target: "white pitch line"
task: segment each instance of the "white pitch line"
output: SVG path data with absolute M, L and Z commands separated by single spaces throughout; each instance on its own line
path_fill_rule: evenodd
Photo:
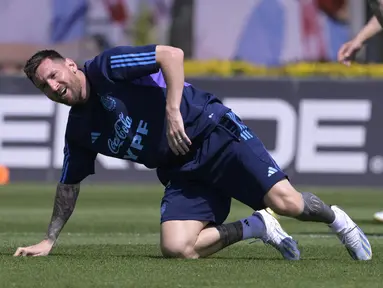
M 311 234 L 301 234 L 297 233 L 299 234 L 292 234 L 291 236 L 299 238 L 332 238 L 336 235 L 334 234 L 328 234 L 322 233 L 324 234 L 319 233 Z M 383 239 L 383 234 L 366 234 L 366 235 L 368 238 L 377 239 Z

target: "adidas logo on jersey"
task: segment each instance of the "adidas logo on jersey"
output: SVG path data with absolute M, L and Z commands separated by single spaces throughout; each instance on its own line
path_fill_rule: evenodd
M 272 176 L 274 174 L 278 171 L 277 169 L 273 167 L 269 167 L 268 170 L 268 177 Z

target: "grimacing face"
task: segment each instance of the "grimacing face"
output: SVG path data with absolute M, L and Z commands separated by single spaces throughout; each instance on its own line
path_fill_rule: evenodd
M 70 106 L 72 106 L 83 102 L 81 82 L 78 76 L 78 69 L 76 64 L 72 60 L 68 59 L 63 60 L 61 59 L 53 59 L 46 58 L 41 63 L 36 70 L 33 80 L 34 83 L 50 100 Z

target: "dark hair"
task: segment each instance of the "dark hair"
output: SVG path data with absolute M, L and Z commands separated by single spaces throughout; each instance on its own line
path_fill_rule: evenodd
M 29 79 L 33 82 L 32 76 L 33 77 L 34 76 L 37 69 L 43 60 L 47 59 L 56 60 L 65 60 L 65 58 L 55 50 L 41 50 L 36 53 L 31 57 L 28 59 L 24 67 L 24 72 Z

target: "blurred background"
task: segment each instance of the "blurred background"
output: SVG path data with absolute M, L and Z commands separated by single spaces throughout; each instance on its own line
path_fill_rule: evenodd
M 254 64 L 272 66 L 301 61 L 335 61 L 337 51 L 341 44 L 350 39 L 366 22 L 371 16 L 366 1 L 352 0 L 215 0 L 208 1 L 198 0 L 66 0 L 0 0 L 0 23 L 0 61 L 2 74 L 10 75 L 19 73 L 25 60 L 39 48 L 55 48 L 65 55 L 81 62 L 95 55 L 104 49 L 118 45 L 139 45 L 154 43 L 174 45 L 183 49 L 187 59 L 200 60 L 243 60 Z M 383 58 L 382 47 L 382 35 L 375 37 L 359 57 L 361 62 L 381 62 Z
M 383 35 L 379 34 L 369 41 L 357 56 L 357 62 L 349 68 L 336 62 L 338 48 L 354 36 L 372 16 L 366 1 L 354 0 L 98 0 L 0 0 L 0 163 L 8 174 L 0 173 L 6 181 L 56 181 L 60 174 L 63 157 L 63 140 L 68 109 L 47 101 L 22 74 L 22 68 L 26 60 L 39 49 L 52 48 L 82 64 L 105 49 L 119 45 L 167 44 L 182 48 L 185 53 L 185 68 L 187 80 L 199 87 L 214 93 L 237 112 L 261 138 L 272 154 L 295 183 L 306 185 L 341 185 L 382 186 L 383 160 L 381 149 L 383 142 L 380 136 L 382 99 L 380 94 L 383 89 Z M 90 177 L 90 181 L 148 182 L 155 181 L 155 173 L 142 166 L 100 156 L 97 160 L 97 175 Z

